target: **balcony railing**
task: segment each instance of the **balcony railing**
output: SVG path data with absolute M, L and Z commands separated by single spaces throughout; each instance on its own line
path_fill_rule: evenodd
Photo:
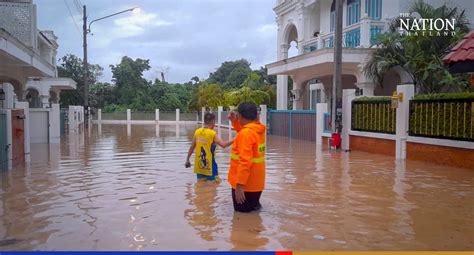
M 11 36 L 17 39 L 19 43 L 23 44 L 27 48 L 32 50 L 45 62 L 55 67 L 54 59 L 57 57 L 54 55 L 56 41 L 52 38 L 47 38 L 37 29 L 36 14 L 36 9 L 35 4 L 23 2 L 10 2 L 0 1 L 0 28 L 7 32 Z
M 342 45 L 343 48 L 349 48 L 370 47 L 375 44 L 376 38 L 386 30 L 386 23 L 383 21 L 372 20 L 364 25 L 368 26 L 363 30 L 364 23 L 360 22 L 344 28 L 343 32 Z M 331 32 L 312 39 L 307 41 L 302 44 L 303 45 L 304 53 L 306 53 L 326 48 L 334 48 L 334 34 L 335 33 Z M 363 31 L 365 31 L 365 35 L 364 36 Z M 367 39 L 370 37 L 370 40 Z M 363 40 L 365 43 L 364 45 Z

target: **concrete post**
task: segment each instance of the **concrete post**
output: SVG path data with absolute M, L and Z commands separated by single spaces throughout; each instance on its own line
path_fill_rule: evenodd
M 101 123 L 102 117 L 102 110 L 100 109 L 98 109 L 98 122 Z
M 322 145 L 322 135 L 324 131 L 324 113 L 327 113 L 328 111 L 328 104 L 326 103 L 320 103 L 316 104 L 316 144 L 318 145 Z
M 177 124 L 180 120 L 180 109 L 176 109 L 176 122 Z
M 263 125 L 267 126 L 267 106 L 265 105 L 260 105 L 260 121 Z
M 277 78 L 277 109 L 280 110 L 287 110 L 288 104 L 288 76 L 286 75 L 278 75 Z
M 223 106 L 218 106 L 218 112 L 217 119 L 218 119 L 217 123 L 217 127 L 220 127 L 222 124 L 222 118 Z
M 130 123 L 131 121 L 131 109 L 127 109 L 127 123 Z
M 24 121 L 24 147 L 25 157 L 25 161 L 28 162 L 30 161 L 30 126 L 29 107 L 29 103 L 27 102 L 17 102 L 16 104 L 16 108 L 25 110 L 24 111 L 25 118 Z
M 341 146 L 342 150 L 350 150 L 349 137 L 349 131 L 351 130 L 352 110 L 352 101 L 356 96 L 356 90 L 354 89 L 347 89 L 343 90 L 343 96 L 342 117 L 342 142 Z
M 409 123 L 409 104 L 410 100 L 414 97 L 414 85 L 398 85 L 397 88 L 397 92 L 399 95 L 403 94 L 403 100 L 400 102 L 399 100 L 398 106 L 396 110 L 396 149 L 395 153 L 396 159 L 406 159 L 406 143 L 408 135 Z
M 370 22 L 370 18 L 367 14 L 363 14 L 362 18 L 361 18 L 360 37 L 360 46 L 363 48 L 369 48 L 371 44 L 370 42 L 371 38 L 370 30 L 371 28 Z M 365 12 L 365 10 L 362 11 Z
M 56 144 L 60 143 L 60 108 L 59 104 L 52 104 L 51 107 L 49 119 L 49 125 L 50 123 L 49 130 L 49 143 L 52 144 Z
M 362 96 L 364 96 L 373 97 L 376 85 L 372 82 L 358 82 L 360 83 L 355 83 L 355 84 L 358 88 L 362 90 Z
M 201 112 L 201 125 L 203 128 L 204 124 L 204 116 L 206 112 L 206 108 L 204 107 L 202 107 Z
M 160 118 L 160 110 L 159 109 L 155 109 L 155 121 L 158 125 Z

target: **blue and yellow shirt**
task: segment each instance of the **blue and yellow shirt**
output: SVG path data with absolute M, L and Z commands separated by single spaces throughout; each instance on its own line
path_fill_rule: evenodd
M 214 138 L 216 134 L 216 131 L 206 128 L 200 128 L 195 131 L 194 136 L 196 140 L 196 148 L 194 169 L 194 173 L 200 176 L 206 177 L 207 176 L 211 176 L 213 177 L 218 175 L 217 169 L 217 165 L 215 161 L 215 157 L 216 145 L 214 142 Z

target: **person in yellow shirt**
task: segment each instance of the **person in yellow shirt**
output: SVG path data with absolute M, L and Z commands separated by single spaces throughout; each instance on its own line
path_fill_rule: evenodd
M 192 143 L 189 149 L 185 165 L 186 168 L 191 167 L 190 158 L 196 148 L 196 151 L 194 165 L 194 172 L 197 176 L 198 181 L 204 181 L 219 182 L 218 167 L 215 158 L 216 144 L 224 148 L 229 147 L 232 143 L 232 141 L 222 141 L 214 130 L 215 124 L 215 115 L 211 113 L 206 113 L 204 117 L 204 127 L 199 128 L 195 131 Z
M 232 188 L 232 193 L 233 203 L 235 211 L 248 212 L 261 209 L 260 198 L 265 185 L 265 157 L 266 143 L 265 141 L 266 127 L 260 123 L 258 116 L 258 110 L 256 104 L 249 102 L 245 102 L 238 106 L 238 114 L 231 113 L 229 117 L 235 130 L 238 132 L 232 146 L 230 165 L 228 176 L 228 181 Z

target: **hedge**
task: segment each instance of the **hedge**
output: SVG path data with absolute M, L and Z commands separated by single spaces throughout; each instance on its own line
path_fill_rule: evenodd
M 356 102 L 354 99 L 352 106 L 352 111 L 351 130 L 373 132 L 395 134 L 396 126 L 395 128 L 396 118 L 396 109 L 392 108 L 390 98 L 388 100 L 385 98 L 375 98 L 379 100 L 372 100 L 372 98 L 360 98 Z

